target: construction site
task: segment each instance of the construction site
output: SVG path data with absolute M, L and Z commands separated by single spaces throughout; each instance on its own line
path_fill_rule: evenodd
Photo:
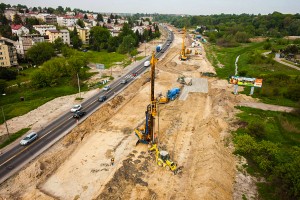
M 26 165 L 23 169 L 0 186 L 0 199 L 41 199 L 45 200 L 56 199 L 185 199 L 242 199 L 242 194 L 252 194 L 248 197 L 255 197 L 256 193 L 254 185 L 249 177 L 235 168 L 242 161 L 233 155 L 234 149 L 231 140 L 231 131 L 237 128 L 234 124 L 236 111 L 235 106 L 242 102 L 254 102 L 249 96 L 232 94 L 233 88 L 228 82 L 206 74 L 215 74 L 214 67 L 207 61 L 204 44 L 192 45 L 185 30 L 180 32 L 168 27 L 174 34 L 174 41 L 170 44 L 170 48 L 158 61 L 152 53 L 150 69 L 137 78 L 134 82 L 99 109 L 48 150 Z M 168 38 L 165 32 L 159 40 Z M 147 48 L 155 49 L 155 44 Z M 64 110 L 56 111 L 57 115 Z

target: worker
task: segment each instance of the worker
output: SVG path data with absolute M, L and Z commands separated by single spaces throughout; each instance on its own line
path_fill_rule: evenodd
M 113 167 L 114 163 L 114 158 L 111 158 L 111 164 Z

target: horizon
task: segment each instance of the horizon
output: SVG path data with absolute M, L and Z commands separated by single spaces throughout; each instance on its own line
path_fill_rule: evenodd
M 2 0 L 4 1 L 1 3 L 10 4 L 11 6 L 20 4 L 25 5 L 29 8 L 32 7 L 49 7 L 56 8 L 61 5 L 63 8 L 70 7 L 72 11 L 75 8 L 91 12 L 100 13 L 116 13 L 133 14 L 137 13 L 150 14 L 159 14 L 182 15 L 199 15 L 230 14 L 234 14 L 238 15 L 243 14 L 252 14 L 256 15 L 260 14 L 264 15 L 271 14 L 274 12 L 279 12 L 283 14 L 299 14 L 300 1 L 288 0 L 283 1 L 279 0 L 266 0 L 262 2 L 259 0 L 244 0 L 243 2 L 236 0 L 227 0 L 226 2 L 219 0 L 212 0 L 208 3 L 203 0 L 188 0 L 184 1 L 173 0 L 169 0 L 169 2 L 162 2 L 158 0 L 154 0 L 148 4 L 142 3 L 138 0 L 112 0 L 108 2 L 92 2 L 92 0 L 86 0 L 86 2 L 83 6 L 80 0 L 73 0 L 72 2 L 65 0 L 45 2 L 42 2 L 38 0 L 27 0 L 25 3 L 21 0 Z M 247 6 L 249 5 L 261 5 L 256 8 Z M 116 7 L 118 4 L 123 6 Z M 155 5 L 162 5 L 159 7 Z

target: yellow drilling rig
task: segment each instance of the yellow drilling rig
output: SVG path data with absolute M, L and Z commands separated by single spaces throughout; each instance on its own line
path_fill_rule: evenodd
M 151 62 L 150 60 L 151 66 L 151 75 L 150 79 L 151 83 L 151 91 L 150 100 L 151 102 L 147 107 L 145 114 L 146 115 L 145 124 L 140 127 L 139 127 L 134 130 L 135 134 L 138 138 L 136 145 L 140 144 L 139 143 L 149 144 L 153 145 L 149 149 L 150 153 L 154 151 L 155 151 L 155 156 L 157 165 L 163 167 L 164 167 L 170 170 L 175 174 L 182 168 L 177 166 L 170 158 L 170 154 L 166 151 L 160 151 L 158 147 L 155 135 L 154 130 L 155 117 L 157 113 L 157 101 L 155 97 L 154 96 L 154 88 L 155 70 L 155 66 L 158 60 L 155 56 L 154 51 L 152 54 Z
M 186 50 L 185 43 L 186 31 L 185 26 L 183 29 L 182 48 L 180 52 L 180 60 L 185 61 L 187 60 Z

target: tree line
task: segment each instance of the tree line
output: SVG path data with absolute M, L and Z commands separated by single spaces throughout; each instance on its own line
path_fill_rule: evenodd
M 192 27 L 196 28 L 198 26 L 197 32 L 206 34 L 211 42 L 216 43 L 223 46 L 235 46 L 239 43 L 248 42 L 250 37 L 258 36 L 277 37 L 279 38 L 285 36 L 289 35 L 298 36 L 300 35 L 300 14 L 283 14 L 279 12 L 274 12 L 267 15 L 239 14 L 241 15 L 231 14 L 208 15 L 190 16 L 186 16 L 184 17 L 172 15 L 155 15 L 153 20 L 159 21 L 163 21 L 168 22 L 175 26 L 179 28 L 186 27 Z

